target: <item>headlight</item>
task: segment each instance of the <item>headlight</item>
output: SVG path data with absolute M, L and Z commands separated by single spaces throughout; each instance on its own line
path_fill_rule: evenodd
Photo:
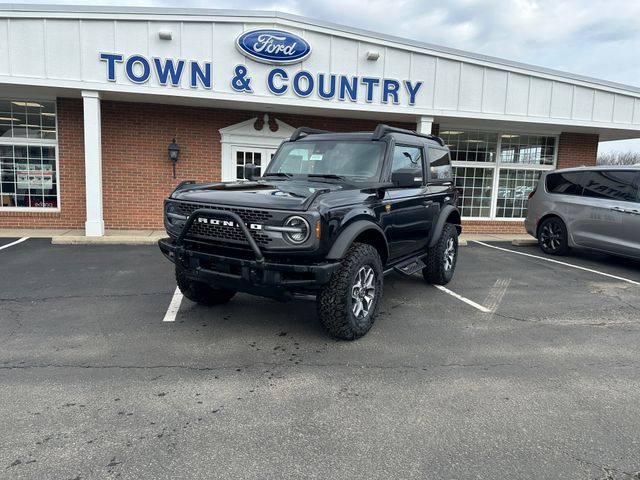
M 171 227 L 177 227 L 182 228 L 187 218 L 187 217 L 179 213 L 179 210 L 174 202 L 167 202 L 165 212 L 165 216 L 168 223 Z
M 310 233 L 310 226 L 307 220 L 299 216 L 292 216 L 285 221 L 284 225 L 287 230 L 283 232 L 283 237 L 292 243 L 297 244 L 301 244 L 308 240 Z

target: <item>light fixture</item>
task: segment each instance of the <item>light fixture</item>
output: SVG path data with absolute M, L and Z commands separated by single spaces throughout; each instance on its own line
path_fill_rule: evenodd
M 513 134 L 504 134 L 500 136 L 502 137 L 500 138 L 506 138 L 508 139 L 513 138 L 517 138 L 521 135 Z
M 14 101 L 11 103 L 17 106 L 28 107 L 43 107 L 40 103 L 34 102 Z
M 470 139 L 465 141 L 467 142 L 465 143 L 487 143 L 487 142 L 483 140 Z
M 159 39 L 162 40 L 172 40 L 172 31 L 170 30 L 160 30 L 158 33 Z
M 459 135 L 465 133 L 462 131 L 446 130 L 448 131 L 444 131 L 440 132 L 440 135 Z
M 172 141 L 168 146 L 168 151 L 169 159 L 173 165 L 173 178 L 176 178 L 176 164 L 179 158 L 180 148 L 176 141 L 175 136 Z
M 12 117 L 0 117 L 0 121 L 19 121 L 19 119 Z
M 42 112 L 41 114 L 42 116 L 46 116 L 55 117 L 56 114 L 51 112 Z
M 371 61 L 376 61 L 379 59 L 380 55 L 381 54 L 377 51 L 367 51 L 366 58 Z

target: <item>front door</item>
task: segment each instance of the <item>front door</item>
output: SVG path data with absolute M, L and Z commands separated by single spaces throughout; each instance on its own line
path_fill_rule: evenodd
M 262 174 L 275 154 L 276 149 L 272 148 L 260 148 L 249 146 L 232 146 L 231 151 L 233 166 L 232 172 L 233 178 L 230 180 L 240 180 L 244 179 L 244 166 L 247 164 L 252 163 L 257 166 L 259 175 L 263 175 Z
M 424 158 L 423 147 L 396 145 L 394 149 L 392 165 L 392 173 L 396 170 L 413 171 L 416 178 L 422 178 L 422 185 L 411 188 L 388 189 L 383 200 L 386 212 L 381 219 L 389 244 L 390 259 L 397 259 L 418 251 L 423 251 L 427 244 L 434 214 L 438 212 L 431 207 L 438 207 L 428 196 L 428 188 L 425 181 Z

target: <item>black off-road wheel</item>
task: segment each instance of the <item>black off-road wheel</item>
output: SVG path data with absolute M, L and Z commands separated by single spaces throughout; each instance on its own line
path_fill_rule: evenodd
M 359 243 L 354 243 L 347 252 L 338 270 L 334 273 L 330 282 L 324 286 L 317 297 L 317 309 L 319 320 L 326 330 L 334 337 L 345 340 L 355 340 L 366 334 L 372 327 L 377 315 L 383 292 L 383 271 L 381 259 L 376 249 L 371 245 Z
M 458 232 L 454 225 L 447 223 L 444 226 L 440 236 L 436 244 L 430 248 L 424 261 L 426 266 L 422 270 L 423 276 L 426 282 L 441 285 L 445 285 L 449 283 L 453 277 L 457 261 L 458 253 Z
M 226 303 L 234 296 L 236 292 L 231 290 L 220 289 L 214 288 L 205 283 L 191 280 L 187 278 L 182 270 L 176 266 L 175 274 L 177 286 L 185 297 L 190 300 L 201 305 L 210 306 L 218 305 Z
M 540 225 L 538 231 L 538 244 L 542 251 L 545 253 L 553 255 L 564 255 L 569 252 L 567 230 L 565 224 L 559 217 L 551 217 L 544 220 Z

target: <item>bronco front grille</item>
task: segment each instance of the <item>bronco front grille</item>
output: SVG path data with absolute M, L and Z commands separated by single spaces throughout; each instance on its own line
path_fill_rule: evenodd
M 246 239 L 240 228 L 235 226 L 215 225 L 196 222 L 192 224 L 186 236 L 189 237 L 198 238 L 216 242 L 248 245 Z M 229 211 L 238 214 L 242 220 L 246 223 L 258 224 L 263 225 L 272 218 L 272 214 L 267 211 L 260 210 L 191 203 L 177 203 L 177 207 L 183 215 L 188 216 L 192 214 L 197 208 L 209 208 L 219 210 Z M 249 230 L 252 236 L 258 245 L 263 246 L 269 244 L 272 239 L 267 235 L 257 230 Z M 211 218 L 216 218 L 213 214 Z

